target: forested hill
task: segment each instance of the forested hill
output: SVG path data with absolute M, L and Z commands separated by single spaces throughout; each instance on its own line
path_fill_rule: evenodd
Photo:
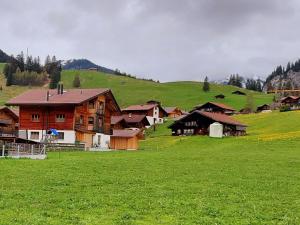
M 295 89 L 299 89 L 300 87 L 300 59 L 299 59 L 295 62 L 288 62 L 287 66 L 285 67 L 281 66 L 277 66 L 275 70 L 268 76 L 264 85 L 264 91 L 269 91 L 278 89 L 286 89 L 290 90 Z
M 85 59 L 74 59 L 70 60 L 62 61 L 62 68 L 65 70 L 82 70 L 91 69 L 106 73 L 111 74 L 115 74 L 115 71 L 111 69 L 104 67 L 98 65 L 94 63 L 89 60 Z
M 7 62 L 12 58 L 9 56 L 4 52 L 0 49 L 0 63 L 5 63 Z

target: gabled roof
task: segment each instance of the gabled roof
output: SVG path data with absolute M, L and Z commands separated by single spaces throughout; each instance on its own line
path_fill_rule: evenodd
M 173 112 L 177 109 L 179 108 L 177 107 L 164 107 L 164 109 L 168 114 Z
M 118 109 L 120 110 L 118 105 L 110 89 L 103 88 L 101 89 L 68 89 L 63 92 L 63 94 L 58 94 L 56 89 L 47 90 L 43 89 L 37 89 L 28 91 L 16 97 L 9 100 L 6 105 L 59 105 L 63 104 L 78 105 L 84 102 L 92 99 L 100 95 L 106 94 L 110 94 Z M 47 101 L 47 94 L 49 91 L 49 97 Z
M 113 134 L 112 137 L 129 137 L 127 138 L 133 137 L 139 134 L 142 131 L 139 129 L 134 130 L 126 129 L 124 130 L 113 130 Z
M 138 123 L 143 121 L 143 120 L 149 125 L 150 125 L 148 119 L 147 120 L 146 115 L 130 114 L 132 115 L 123 115 L 123 117 L 127 124 L 128 123 Z
M 147 111 L 151 109 L 152 109 L 158 105 L 156 104 L 143 104 L 141 105 L 133 105 L 129 106 L 126 108 L 122 109 L 122 111 Z
M 111 119 L 111 124 L 114 125 L 122 121 L 123 119 L 125 121 L 123 116 L 121 115 L 119 116 L 112 116 Z
M 19 111 L 18 109 L 14 109 L 4 106 L 5 107 L 0 107 L 0 110 L 6 111 L 8 113 L 16 120 L 20 119 L 19 118 Z
M 122 111 L 130 112 L 131 111 L 147 111 L 152 109 L 156 107 L 160 107 L 159 108 L 166 116 L 167 114 L 167 112 L 163 109 L 165 108 L 162 108 L 160 104 L 143 104 L 139 105 L 133 105 L 129 106 L 126 108 L 122 109 Z
M 223 109 L 232 111 L 236 111 L 235 109 L 229 106 L 222 103 L 210 102 L 208 102 L 202 105 L 196 106 L 195 109 L 198 109 L 206 105 L 207 104 L 211 104 Z
M 216 122 L 222 123 L 223 124 L 239 126 L 248 126 L 246 125 L 245 125 L 236 120 L 231 117 L 224 114 L 218 113 L 207 112 L 196 110 L 191 113 L 187 115 L 182 117 L 174 122 L 173 124 L 169 126 L 169 128 L 173 127 L 175 124 L 179 123 L 183 120 L 184 120 L 192 115 L 197 114 L 210 119 Z
M 281 101 L 283 101 L 287 99 L 299 100 L 300 98 L 299 96 L 288 96 L 281 99 Z

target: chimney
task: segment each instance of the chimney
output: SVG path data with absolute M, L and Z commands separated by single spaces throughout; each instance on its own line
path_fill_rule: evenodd
M 64 92 L 63 88 L 63 84 L 61 84 L 60 87 L 60 94 L 63 94 L 63 90 Z
M 60 84 L 58 84 L 57 87 L 57 93 L 59 96 L 60 92 Z
M 49 91 L 47 91 L 46 101 L 49 101 Z

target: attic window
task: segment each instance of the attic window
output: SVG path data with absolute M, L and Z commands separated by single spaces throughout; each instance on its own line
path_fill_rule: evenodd
M 33 121 L 31 122 L 39 122 L 40 121 L 40 117 L 39 114 L 32 114 L 31 120 Z
M 95 107 L 95 102 L 94 101 L 90 101 L 88 104 L 88 108 L 90 109 L 94 109 Z

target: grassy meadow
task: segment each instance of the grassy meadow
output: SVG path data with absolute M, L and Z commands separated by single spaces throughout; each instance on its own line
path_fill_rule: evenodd
M 156 99 L 161 101 L 164 106 L 178 106 L 185 110 L 189 110 L 196 105 L 204 103 L 208 101 L 215 101 L 227 104 L 239 110 L 245 106 L 246 102 L 246 96 L 241 96 L 230 94 L 234 91 L 239 89 L 237 87 L 213 84 L 210 85 L 211 89 L 209 92 L 203 92 L 202 87 L 202 83 L 198 82 L 192 82 L 188 81 L 163 83 L 158 83 L 125 77 L 111 75 L 94 71 L 69 71 L 62 71 L 62 81 L 66 88 L 72 88 L 72 83 L 75 75 L 80 74 L 81 84 L 82 88 L 101 88 L 99 87 L 111 88 L 120 106 L 123 107 L 133 104 L 142 104 L 151 99 Z M 0 105 L 4 105 L 7 100 L 31 88 L 48 88 L 46 87 L 23 87 L 14 85 L 9 87 L 5 86 L 6 82 L 3 74 L 1 74 L 4 64 L 0 64 L 0 84 L 3 89 L 0 93 Z M 243 91 L 253 95 L 254 103 L 255 105 L 259 105 L 272 102 L 273 95 L 267 95 L 263 93 L 248 91 L 243 89 Z M 227 96 L 224 100 L 214 99 L 214 96 L 221 93 Z
M 158 127 L 156 133 L 150 133 L 147 139 L 141 142 L 140 151 L 89 152 L 49 153 L 48 159 L 39 161 L 4 159 L 0 160 L 1 175 L 0 180 L 0 221 L 4 224 L 300 224 L 300 203 L 299 199 L 300 181 L 300 136 L 298 131 L 300 126 L 300 112 L 289 112 L 285 113 L 273 112 L 275 113 L 244 115 L 238 116 L 239 120 L 249 125 L 247 137 L 215 139 L 200 136 L 188 137 L 171 137 L 167 126 L 171 121 Z
M 208 92 L 203 92 L 202 87 L 202 83 L 198 82 L 184 81 L 178 82 L 158 83 L 130 78 L 126 77 L 114 76 L 94 71 L 75 71 L 70 70 L 62 72 L 62 81 L 67 88 L 72 88 L 72 82 L 76 74 L 79 74 L 82 87 L 87 88 L 107 87 L 112 89 L 115 96 L 119 104 L 123 107 L 132 104 L 141 104 L 150 99 L 156 99 L 161 101 L 164 106 L 178 106 L 186 110 L 190 110 L 193 106 L 210 101 L 216 101 L 228 104 L 239 109 L 243 108 L 246 103 L 246 96 L 231 95 L 232 91 L 238 90 L 238 88 L 231 86 L 212 84 L 210 86 L 211 90 Z M 244 92 L 249 93 L 253 95 L 255 105 L 259 105 L 272 102 L 273 96 L 261 93 L 249 91 L 243 89 Z M 226 97 L 224 100 L 215 100 L 213 96 L 223 93 Z

